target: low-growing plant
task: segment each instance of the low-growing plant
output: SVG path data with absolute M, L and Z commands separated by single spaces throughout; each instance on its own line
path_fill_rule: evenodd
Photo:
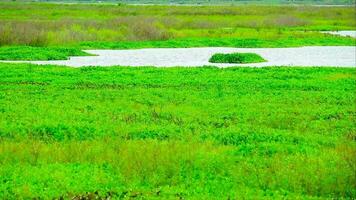
M 0 63 L 0 199 L 88 199 L 103 198 L 124 199 L 133 198 L 156 199 L 318 199 L 352 199 L 356 194 L 356 157 L 355 132 L 356 80 L 354 68 L 300 68 L 296 67 L 236 68 L 221 69 L 212 67 L 192 68 L 151 68 L 113 67 L 107 68 L 93 67 L 77 68 L 43 65 Z
M 251 63 L 256 63 L 263 62 L 267 61 L 260 56 L 260 55 L 253 53 L 229 53 L 231 54 L 216 53 L 218 54 L 214 54 L 209 60 L 209 62 L 214 63 L 235 63 L 240 64 Z
M 65 60 L 69 58 L 69 56 L 86 56 L 91 55 L 77 48 L 65 47 L 41 47 L 21 46 L 10 46 L 6 47 L 0 47 L 0 60 Z

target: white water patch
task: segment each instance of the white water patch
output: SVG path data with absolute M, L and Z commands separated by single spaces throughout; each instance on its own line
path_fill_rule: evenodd
M 225 48 L 221 47 L 187 48 L 158 48 L 146 49 L 124 50 L 86 50 L 87 53 L 98 55 L 96 56 L 84 56 L 72 57 L 68 60 L 52 61 L 5 61 L 8 62 L 22 62 L 38 64 L 42 64 L 63 65 L 73 67 L 96 66 L 145 66 L 168 67 L 190 67 L 209 66 L 226 67 L 239 66 L 254 67 L 277 66 L 293 66 L 310 67 L 314 66 L 333 67 L 356 67 L 356 46 L 314 46 L 312 47 L 282 48 Z M 268 62 L 249 64 L 225 64 L 209 63 L 210 57 L 216 53 L 234 53 L 232 52 L 249 53 L 256 53 L 263 57 Z
M 356 31 L 322 31 L 322 33 L 332 34 L 333 35 L 338 35 L 346 37 L 352 37 L 356 38 Z

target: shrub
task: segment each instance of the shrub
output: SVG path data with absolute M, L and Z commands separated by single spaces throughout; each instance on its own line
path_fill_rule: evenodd
M 253 53 L 234 53 L 228 54 L 216 53 L 218 54 L 214 54 L 210 59 L 209 62 L 214 63 L 242 63 L 240 64 L 247 63 L 254 63 L 263 62 L 267 61 L 257 54 Z

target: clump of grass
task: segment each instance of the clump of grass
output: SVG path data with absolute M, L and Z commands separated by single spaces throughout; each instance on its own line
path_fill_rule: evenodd
M 237 63 L 241 64 L 250 63 L 254 63 L 265 62 L 266 60 L 259 55 L 254 53 L 234 53 L 228 54 L 216 53 L 218 54 L 214 54 L 209 60 L 209 62 L 214 63 Z
M 66 60 L 71 56 L 84 56 L 91 55 L 79 49 L 80 48 L 58 47 L 40 47 L 20 46 L 16 46 L 12 47 L 1 47 L 0 50 L 0 60 Z

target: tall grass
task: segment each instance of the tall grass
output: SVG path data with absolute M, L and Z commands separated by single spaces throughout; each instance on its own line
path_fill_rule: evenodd
M 353 29 L 356 25 L 353 19 L 355 12 L 352 7 L 320 7 L 298 6 L 231 6 L 227 7 L 221 6 L 217 7 L 207 6 L 200 7 L 178 6 L 129 6 L 73 4 L 73 5 L 22 3 L 3 3 L 0 6 L 1 13 L 0 18 L 0 45 L 29 45 L 34 46 L 57 45 L 87 41 L 120 41 L 153 40 L 163 40 L 176 38 L 199 37 L 215 37 L 223 31 L 230 30 L 230 34 L 225 33 L 225 37 L 255 38 L 254 34 L 250 35 L 246 32 L 241 33 L 241 28 L 246 28 L 253 32 L 257 30 L 269 29 L 269 33 L 285 32 L 286 36 L 291 33 L 285 30 L 330 30 Z M 261 38 L 266 34 L 260 31 Z M 274 37 L 279 37 L 279 34 L 274 34 Z
M 20 186 L 10 185 L 9 193 L 13 192 L 20 197 L 57 197 L 64 196 L 71 192 L 73 196 L 83 193 L 81 189 L 83 179 L 89 185 L 83 188 L 85 192 L 101 191 L 101 193 L 114 192 L 119 195 L 125 191 L 141 193 L 152 198 L 159 192 L 170 197 L 178 195 L 188 198 L 214 195 L 221 198 L 232 197 L 260 198 L 264 196 L 272 195 L 278 197 L 286 196 L 293 197 L 350 197 L 354 195 L 355 179 L 355 149 L 351 147 L 340 146 L 335 150 L 326 150 L 315 154 L 292 154 L 288 155 L 277 153 L 269 157 L 253 154 L 246 157 L 232 154 L 237 150 L 231 146 L 218 146 L 206 143 L 147 140 L 123 141 L 112 138 L 106 140 L 90 141 L 72 141 L 65 143 L 47 143 L 35 140 L 17 142 L 3 141 L 0 145 L 0 163 L 3 168 L 0 172 L 2 181 L 11 178 L 11 184 L 28 185 L 30 193 L 15 189 Z M 47 185 L 43 192 L 36 192 L 36 183 L 45 181 Z M 258 193 L 248 195 L 240 190 L 254 190 Z M 5 188 L 0 185 L 0 195 L 4 197 Z M 69 179 L 58 176 L 58 173 L 66 173 Z M 22 169 L 32 169 L 32 172 L 19 171 Z M 43 171 L 46 177 L 41 177 L 39 170 Z M 81 170 L 78 174 L 74 173 L 76 168 Z M 90 177 L 84 174 L 91 173 Z M 54 173 L 49 175 L 47 171 Z M 72 188 L 70 184 L 76 184 Z

